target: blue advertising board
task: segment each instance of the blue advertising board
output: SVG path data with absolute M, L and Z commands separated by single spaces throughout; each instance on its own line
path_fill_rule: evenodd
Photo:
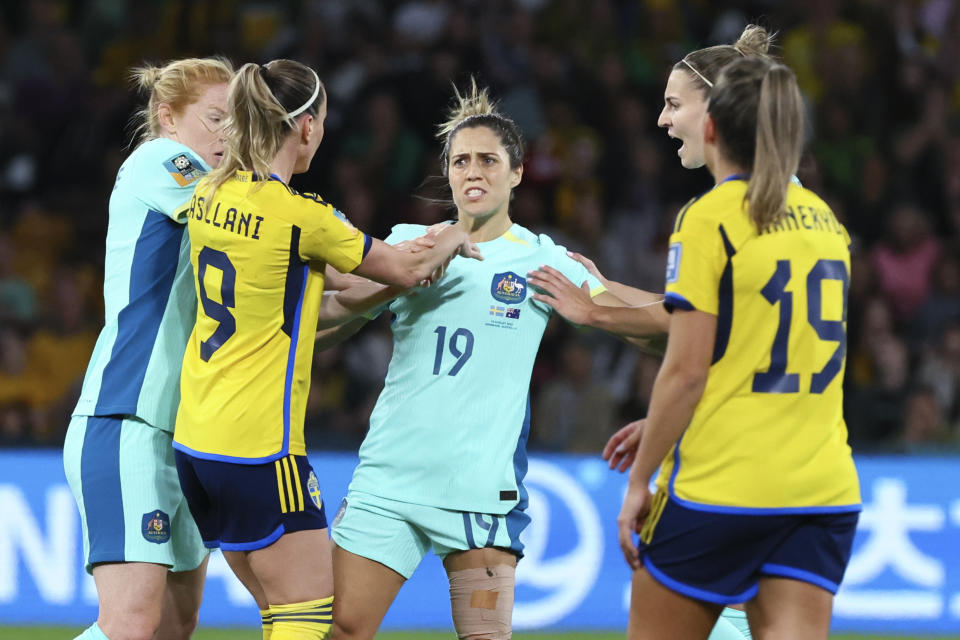
M 936 633 L 960 633 L 960 459 L 880 457 L 857 459 L 864 496 L 864 509 L 844 585 L 835 602 L 834 629 L 839 631 Z M 527 552 L 517 569 L 515 629 L 626 629 L 630 574 L 617 545 L 615 521 L 625 487 L 625 476 L 608 470 L 599 457 L 533 456 L 527 477 L 532 523 L 522 537 Z M 96 594 L 92 579 L 84 572 L 78 513 L 63 475 L 59 452 L 0 451 L 0 624 L 87 624 L 96 617 Z M 385 619 L 385 629 L 451 629 L 447 583 L 439 561 L 430 555 L 405 586 Z M 258 609 L 218 553 L 212 556 L 200 622 L 205 626 L 259 625 Z M 351 455 L 311 454 L 329 514 L 334 513 L 347 487 L 356 458 Z

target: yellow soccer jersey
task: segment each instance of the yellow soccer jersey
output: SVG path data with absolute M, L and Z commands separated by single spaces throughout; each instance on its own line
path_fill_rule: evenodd
M 827 205 L 814 193 L 791 183 L 787 198 L 787 217 L 760 235 L 748 216 L 744 202 L 747 180 L 734 176 L 686 206 L 678 215 L 670 242 L 665 300 L 668 310 L 693 309 L 717 315 L 717 331 L 713 359 L 703 395 L 685 432 L 662 465 L 657 484 L 679 502 L 704 510 L 749 513 L 810 513 L 859 510 L 859 486 L 842 413 L 842 383 L 845 363 L 847 299 L 849 283 L 849 236 Z
M 181 377 L 181 398 L 174 439 L 177 448 L 197 457 L 251 464 L 266 462 L 291 454 L 305 455 L 303 425 L 317 322 L 324 284 L 324 267 L 327 262 L 343 273 L 355 269 L 369 248 L 370 239 L 351 225 L 337 210 L 312 194 L 299 194 L 274 176 L 258 184 L 248 171 L 224 183 L 208 201 L 201 181 L 186 216 L 198 302 L 197 321 L 186 348 Z

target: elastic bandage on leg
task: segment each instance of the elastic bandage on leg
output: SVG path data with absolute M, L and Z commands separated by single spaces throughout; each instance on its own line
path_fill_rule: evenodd
M 262 631 L 262 640 L 271 640 L 272 630 L 272 616 L 268 608 L 267 610 L 260 610 Z
M 325 640 L 329 636 L 332 625 L 332 613 L 333 595 L 327 598 L 305 602 L 282 605 L 271 605 L 268 610 L 272 620 L 272 631 L 269 640 Z
M 512 636 L 512 613 L 514 601 L 515 567 L 501 564 L 490 567 L 449 572 L 451 607 L 454 624 L 459 640 L 485 639 L 490 640 L 509 640 Z

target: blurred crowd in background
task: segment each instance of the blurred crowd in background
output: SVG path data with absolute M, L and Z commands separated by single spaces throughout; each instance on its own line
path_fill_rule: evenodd
M 117 169 L 131 149 L 131 114 L 144 103 L 127 82 L 130 66 L 192 55 L 224 54 L 237 65 L 284 56 L 316 67 L 330 94 L 325 139 L 309 173 L 294 178 L 293 187 L 321 193 L 359 227 L 382 239 L 396 222 L 434 223 L 452 212 L 435 204 L 440 173 L 435 130 L 452 98 L 451 80 L 463 87 L 473 73 L 523 129 L 528 145 L 524 176 L 511 208 L 514 220 L 592 258 L 607 278 L 662 292 L 667 241 L 675 214 L 688 199 L 713 185 L 707 170 L 682 170 L 674 144 L 656 124 L 668 71 L 688 50 L 732 41 L 751 20 L 778 32 L 779 55 L 796 71 L 809 108 L 809 144 L 798 177 L 826 199 L 854 237 L 846 382 L 847 419 L 854 451 L 942 452 L 960 450 L 960 64 L 960 3 L 950 0 L 798 0 L 793 2 L 678 0 L 289 0 L 27 0 L 0 8 L 0 446 L 60 446 L 103 315 L 101 289 L 108 200 Z M 618 426 L 644 415 L 659 362 L 610 337 L 553 321 L 544 337 L 532 383 L 532 449 L 595 453 Z M 324 449 L 353 449 L 361 443 L 393 346 L 386 313 L 345 344 L 316 354 L 307 419 L 307 445 Z

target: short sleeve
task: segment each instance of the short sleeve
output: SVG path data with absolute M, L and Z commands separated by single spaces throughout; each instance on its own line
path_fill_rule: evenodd
M 670 237 L 666 272 L 665 307 L 669 313 L 675 309 L 698 310 L 713 314 L 718 314 L 719 285 L 727 254 L 724 248 L 723 231 L 715 218 L 704 214 L 704 210 L 689 209 L 680 213 L 674 232 Z
M 373 240 L 352 225 L 344 215 L 332 206 L 322 201 L 304 198 L 299 204 L 311 210 L 300 218 L 308 222 L 301 228 L 300 249 L 300 256 L 306 260 L 316 260 L 326 262 L 342 273 L 352 272 L 361 262 Z
M 207 166 L 194 154 L 181 145 L 159 145 L 144 151 L 144 155 L 129 167 L 122 168 L 117 180 L 129 183 L 125 186 L 149 209 L 163 214 L 180 223 L 185 223 L 186 219 L 185 213 L 197 182 L 207 172 Z

